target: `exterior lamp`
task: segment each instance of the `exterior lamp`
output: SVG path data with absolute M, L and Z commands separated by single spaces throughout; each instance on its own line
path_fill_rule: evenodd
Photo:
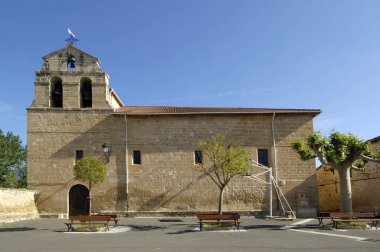
M 109 159 L 111 151 L 111 150 L 108 144 L 104 143 L 102 146 L 103 151 L 106 162 L 109 163 Z

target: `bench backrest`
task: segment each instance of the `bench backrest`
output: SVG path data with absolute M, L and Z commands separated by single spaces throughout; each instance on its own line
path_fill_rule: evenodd
M 332 213 L 328 212 L 319 212 L 318 217 L 330 217 L 330 214 Z
M 206 213 L 208 214 L 198 214 L 198 219 L 201 220 L 236 220 L 240 219 L 240 215 L 238 214 L 221 214 L 223 215 L 215 214 L 210 214 Z
M 119 217 L 115 214 L 95 214 L 91 216 L 108 216 L 113 219 L 117 219 Z
M 92 215 L 90 216 L 70 216 L 69 219 L 71 221 L 110 221 L 111 219 L 111 217 L 109 216 L 102 216 Z
M 373 213 L 330 213 L 330 217 L 333 218 L 371 218 L 375 217 L 375 214 Z

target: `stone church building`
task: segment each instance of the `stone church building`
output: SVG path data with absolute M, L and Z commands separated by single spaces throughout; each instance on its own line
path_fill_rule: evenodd
M 125 106 L 114 91 L 109 85 L 109 75 L 100 69 L 99 59 L 69 44 L 68 45 L 43 57 L 43 66 L 35 72 L 35 97 L 31 105 L 27 108 L 28 182 L 30 188 L 37 190 L 36 203 L 40 214 L 59 214 L 64 216 L 88 213 L 88 188 L 86 184 L 74 179 L 73 167 L 77 159 L 84 157 L 94 157 L 105 161 L 108 175 L 106 181 L 92 188 L 93 204 L 94 211 L 129 213 L 138 213 L 157 212 L 164 213 L 175 212 L 190 213 L 200 211 L 211 211 L 217 209 L 218 189 L 210 179 L 194 168 L 197 154 L 197 142 L 217 134 L 224 134 L 227 138 L 243 145 L 248 151 L 250 158 L 273 168 L 275 177 L 289 202 L 296 211 L 303 207 L 318 209 L 318 193 L 314 161 L 301 161 L 296 153 L 289 147 L 289 143 L 295 139 L 307 137 L 313 130 L 313 118 L 322 111 L 315 109 L 284 109 L 205 107 L 131 106 Z M 225 211 L 254 212 L 268 211 L 268 187 L 248 177 L 234 177 L 225 192 L 224 207 Z M 307 199 L 307 206 L 301 206 L 297 200 L 299 195 Z M 279 209 L 275 194 L 273 198 L 274 209 Z M 109 152 L 104 153 L 104 147 L 108 148 Z

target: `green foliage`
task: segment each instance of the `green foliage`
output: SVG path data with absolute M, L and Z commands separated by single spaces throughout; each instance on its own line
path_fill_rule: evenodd
M 202 152 L 203 157 L 202 164 L 195 165 L 200 169 L 212 178 L 212 180 L 216 183 L 218 187 L 223 187 L 223 188 L 227 185 L 231 178 L 237 175 L 246 175 L 250 169 L 249 158 L 246 149 L 241 146 L 233 146 L 226 140 L 224 136 L 219 134 L 214 136 L 208 140 L 200 140 L 198 143 L 198 147 Z
M 306 140 L 297 140 L 291 143 L 291 147 L 299 154 L 302 160 L 309 160 L 318 157 L 321 163 L 324 164 L 329 165 L 335 169 L 341 167 L 348 168 L 355 164 L 359 168 L 364 168 L 368 160 L 362 159 L 362 154 L 371 157 L 378 157 L 379 153 L 372 150 L 370 144 L 350 133 L 348 134 L 344 134 L 334 130 L 330 134 L 329 138 L 322 136 L 321 132 L 316 132 L 310 135 Z
M 231 179 L 237 175 L 246 175 L 248 172 L 250 167 L 249 158 L 246 149 L 238 145 L 233 145 L 226 140 L 224 136 L 219 134 L 214 136 L 210 139 L 206 140 L 200 140 L 198 143 L 198 147 L 202 152 L 203 159 L 201 164 L 197 164 L 196 167 L 210 177 L 213 182 L 217 185 L 220 191 L 219 196 L 218 214 L 222 213 L 223 196 L 224 188 L 227 186 Z
M 74 175 L 76 179 L 89 184 L 89 190 L 91 190 L 92 186 L 102 182 L 106 179 L 107 174 L 106 173 L 106 168 L 103 162 L 97 159 L 93 158 L 84 158 L 82 159 L 77 161 L 77 162 L 74 167 Z
M 14 136 L 12 132 L 7 132 L 6 136 L 0 129 L 0 187 L 13 188 L 22 188 L 26 187 L 26 176 L 27 172 L 26 167 L 26 148 L 22 146 L 22 142 L 19 136 Z
M 359 158 L 362 153 L 366 150 L 367 143 L 350 133 L 346 135 L 336 131 L 332 131 L 329 138 L 329 146 L 328 151 L 326 154 L 327 160 L 333 163 L 350 163 L 350 167 L 353 162 Z
M 369 143 L 351 134 L 344 134 L 334 130 L 330 134 L 329 138 L 322 136 L 321 132 L 316 132 L 310 135 L 306 140 L 298 140 L 292 143 L 291 146 L 299 155 L 302 160 L 309 160 L 317 157 L 322 164 L 330 170 L 334 169 L 338 171 L 340 179 L 340 187 L 341 209 L 342 212 L 352 212 L 351 182 L 349 176 L 348 169 L 364 170 L 368 161 L 372 161 L 379 162 L 376 158 L 380 156 L 380 152 L 375 152 L 371 147 Z
M 338 223 L 338 228 L 345 229 L 345 228 L 349 229 L 351 227 L 358 227 L 367 228 L 367 223 L 360 222 L 356 222 L 354 221 L 352 222 L 344 222 Z
M 310 149 L 305 142 L 301 140 L 294 141 L 296 142 L 291 143 L 291 147 L 299 154 L 301 159 L 305 161 L 308 160 L 315 158 L 316 156 L 313 150 Z

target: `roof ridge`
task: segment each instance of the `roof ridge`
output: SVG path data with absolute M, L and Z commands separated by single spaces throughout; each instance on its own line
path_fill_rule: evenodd
M 135 115 L 149 115 L 156 114 L 154 115 L 163 114 L 256 114 L 279 113 L 310 113 L 316 115 L 322 112 L 320 109 L 300 109 L 270 108 L 252 108 L 230 107 L 196 107 L 162 106 L 127 106 L 121 107 L 115 110 L 115 113 Z
M 220 109 L 251 109 L 270 110 L 314 110 L 319 110 L 320 112 L 320 109 L 309 109 L 289 108 L 270 108 L 250 107 L 230 107 L 210 106 L 177 106 L 157 105 L 126 105 L 121 108 L 135 107 L 148 108 L 148 107 L 167 108 L 201 108 Z

